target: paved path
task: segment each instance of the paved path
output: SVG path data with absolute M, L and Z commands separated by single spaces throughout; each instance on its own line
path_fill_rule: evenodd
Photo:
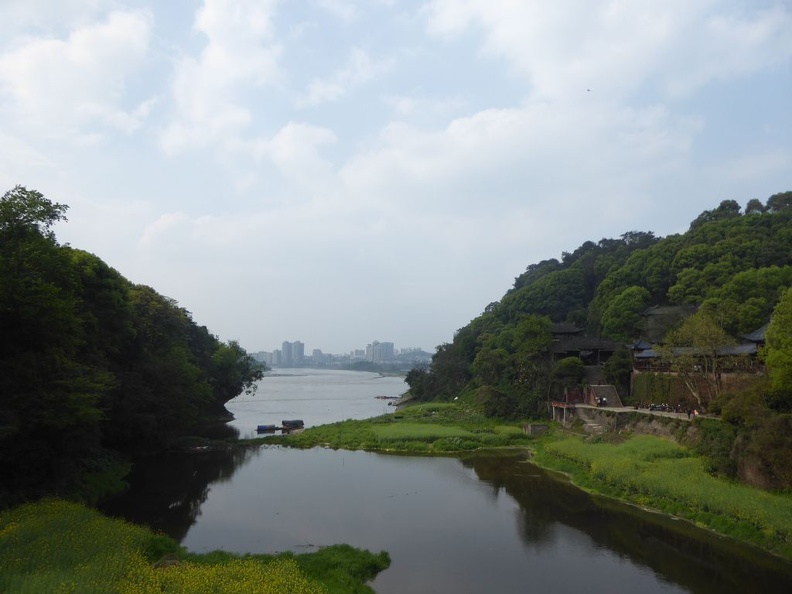
M 652 415 L 668 417 L 682 420 L 693 420 L 694 416 L 692 415 L 688 418 L 687 412 L 675 413 L 677 412 L 651 411 L 646 408 L 637 409 L 633 407 L 609 407 L 611 406 L 600 407 L 584 404 L 575 404 L 576 408 L 583 408 L 595 410 L 606 410 L 621 413 L 640 413 L 648 415 Z M 707 418 L 717 418 L 719 417 L 707 416 Z

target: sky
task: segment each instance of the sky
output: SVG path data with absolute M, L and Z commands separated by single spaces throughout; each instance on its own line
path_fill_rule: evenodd
M 236 340 L 250 352 L 278 349 L 283 341 L 303 341 L 306 352 L 345 353 L 377 340 L 432 351 L 503 295 L 528 265 L 574 251 L 580 244 L 642 230 L 661 236 L 685 231 L 695 217 L 725 200 L 748 201 L 792 189 L 792 2 L 788 0 L 359 0 L 0 0 L 0 193 L 20 184 L 68 207 L 68 221 L 54 228 L 59 241 L 95 254 L 130 280 L 174 299 L 221 340 Z

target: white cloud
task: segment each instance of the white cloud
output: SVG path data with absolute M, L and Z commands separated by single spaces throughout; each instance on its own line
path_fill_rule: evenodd
M 411 117 L 425 115 L 436 117 L 458 112 L 465 106 L 465 102 L 461 99 L 457 98 L 447 99 L 439 99 L 423 96 L 395 95 L 386 95 L 382 100 L 387 105 L 400 117 Z
M 0 194 L 4 193 L 18 184 L 24 184 L 24 180 L 29 179 L 36 173 L 47 172 L 52 175 L 57 173 L 57 164 L 39 151 L 35 147 L 19 138 L 5 134 L 0 131 Z
M 248 349 L 270 348 L 289 338 L 334 353 L 377 338 L 432 348 L 501 295 L 525 266 L 600 237 L 614 237 L 630 229 L 674 232 L 725 197 L 743 201 L 785 190 L 791 164 L 788 78 L 790 11 L 772 0 L 717 0 L 520 2 L 464 0 L 417 3 L 336 1 L 155 3 L 150 0 L 0 2 L 0 177 L 7 189 L 20 182 L 72 207 L 59 238 L 97 254 L 134 282 L 143 282 L 176 299 L 219 336 L 239 338 Z M 5 21 L 10 4 L 32 8 L 15 25 Z M 138 26 L 120 28 L 120 14 Z M 69 146 L 45 136 L 68 137 Z M 56 19 L 42 13 L 50 3 Z M 148 12 L 123 7 L 149 5 Z M 178 158 L 162 159 L 163 149 Z
M 16 126 L 41 136 L 66 138 L 85 129 L 107 129 L 130 133 L 138 129 L 147 114 L 146 102 L 130 109 L 123 107 L 124 93 L 128 80 L 140 66 L 148 48 L 151 31 L 151 19 L 148 13 L 140 11 L 121 11 L 110 13 L 103 22 L 90 24 L 72 31 L 66 39 L 40 38 L 20 38 L 0 56 L 0 85 L 4 98 L 4 109 L 11 110 L 16 114 Z
M 60 0 L 56 3 L 49 0 L 29 0 L 21 1 L 7 0 L 0 3 L 0 32 L 5 31 L 14 32 L 27 27 L 43 30 L 80 27 L 97 16 L 103 5 L 107 4 L 106 0 Z
M 190 218 L 184 213 L 178 212 L 176 213 L 166 213 L 162 214 L 152 223 L 146 226 L 140 240 L 140 246 L 145 248 L 163 241 L 166 238 L 173 235 L 176 228 L 188 222 Z
M 748 182 L 754 183 L 758 180 L 780 176 L 792 171 L 792 150 L 778 150 L 770 152 L 765 152 L 743 156 L 739 158 L 721 163 L 713 173 L 717 177 L 733 181 Z M 778 192 L 787 190 L 779 188 Z
M 161 142 L 165 151 L 172 154 L 188 150 L 235 141 L 245 134 L 252 120 L 251 109 L 242 98 L 243 90 L 276 83 L 281 75 L 278 63 L 281 48 L 273 39 L 274 30 L 272 20 L 277 0 L 267 1 L 245 0 L 230 4 L 221 0 L 207 0 L 196 15 L 195 29 L 206 37 L 207 42 L 199 57 L 184 56 L 176 62 L 172 91 L 174 104 L 172 121 L 163 132 Z
M 333 173 L 331 164 L 319 156 L 318 147 L 336 142 L 336 136 L 329 130 L 303 124 L 289 123 L 279 131 L 270 144 L 270 155 L 273 161 L 285 175 L 300 183 L 309 183 L 313 185 L 328 183 L 328 179 Z
M 404 124 L 393 124 L 384 130 L 375 148 L 354 158 L 341 172 L 342 179 L 361 196 L 384 196 L 399 201 L 402 207 L 441 212 L 454 204 L 469 215 L 494 208 L 507 209 L 527 201 L 536 202 L 538 207 L 555 197 L 578 198 L 575 190 L 587 185 L 587 192 L 598 196 L 606 188 L 624 186 L 623 195 L 610 195 L 609 200 L 627 200 L 631 190 L 645 180 L 645 172 L 675 166 L 689 149 L 699 127 L 696 122 L 671 117 L 662 106 L 639 109 L 609 109 L 556 102 L 535 102 L 519 108 L 486 110 L 470 117 L 455 119 L 442 131 L 428 133 Z M 553 209 L 561 206 L 557 201 L 552 203 Z
M 359 12 L 354 2 L 351 2 L 347 0 L 315 0 L 316 5 L 344 21 L 351 21 L 358 17 Z
M 307 93 L 297 101 L 297 107 L 313 106 L 327 102 L 335 101 L 345 96 L 350 88 L 368 82 L 388 69 L 387 63 L 376 63 L 366 52 L 359 48 L 352 48 L 345 66 L 327 79 L 314 79 L 309 85 Z
M 792 56 L 792 15 L 780 6 L 771 9 L 739 12 L 732 2 L 725 0 L 671 0 L 649 3 L 640 0 L 551 2 L 515 2 L 508 0 L 434 0 L 424 7 L 429 30 L 436 35 L 454 37 L 472 28 L 482 32 L 484 52 L 507 59 L 515 70 L 530 79 L 536 95 L 543 97 L 566 97 L 590 89 L 604 96 L 619 98 L 647 84 L 659 87 L 674 95 L 685 94 L 715 79 L 731 78 L 766 67 L 769 62 L 782 62 Z

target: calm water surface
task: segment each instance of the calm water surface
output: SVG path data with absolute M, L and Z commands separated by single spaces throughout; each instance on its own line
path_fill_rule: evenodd
M 300 369 L 284 369 L 268 373 L 258 384 L 256 393 L 250 396 L 244 395 L 230 401 L 226 407 L 236 418 L 229 425 L 239 431 L 241 438 L 256 436 L 256 425 L 280 424 L 283 419 L 303 419 L 306 427 L 331 423 L 351 419 L 364 419 L 392 412 L 391 400 L 376 399 L 376 396 L 396 397 L 401 395 L 409 389 L 402 377 L 384 376 L 374 373 L 334 370 Z
M 747 592 L 792 592 L 792 571 L 787 564 L 669 518 L 590 496 L 525 461 L 522 455 L 485 454 L 463 459 L 406 457 L 322 449 L 295 450 L 276 447 L 173 455 L 137 467 L 131 479 L 132 487 L 124 497 L 107 503 L 105 510 L 165 531 L 196 552 L 218 549 L 239 552 L 311 551 L 320 546 L 343 542 L 375 551 L 388 550 L 393 564 L 372 583 L 377 593 L 586 592 L 685 592 L 706 593 Z M 306 423 L 317 424 L 323 415 L 347 418 L 355 412 L 330 412 L 319 388 L 294 387 L 285 379 L 265 378 L 257 396 L 231 406 L 242 434 L 260 424 L 305 416 Z M 348 375 L 349 387 L 343 390 L 336 374 L 313 373 L 290 378 L 297 384 L 329 382 L 328 399 L 358 411 L 348 400 L 374 400 L 374 416 L 389 408 L 372 397 L 383 394 L 393 378 L 379 385 L 370 374 Z M 286 393 L 305 395 L 290 410 Z M 313 390 L 316 417 L 309 417 L 311 396 Z M 277 413 L 273 418 L 259 418 L 265 413 Z M 360 394 L 376 386 L 366 399 Z

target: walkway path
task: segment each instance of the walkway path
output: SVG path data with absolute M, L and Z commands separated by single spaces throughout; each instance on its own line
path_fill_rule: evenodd
M 575 404 L 576 408 L 583 408 L 595 410 L 605 410 L 620 413 L 640 413 L 648 415 L 652 415 L 668 417 L 683 420 L 693 420 L 693 415 L 688 418 L 687 412 L 683 412 L 679 413 L 675 412 L 655 411 L 651 411 L 646 408 L 641 408 L 637 409 L 633 407 L 609 407 L 611 406 L 600 407 L 584 404 Z M 719 418 L 712 416 L 707 416 L 707 418 Z

